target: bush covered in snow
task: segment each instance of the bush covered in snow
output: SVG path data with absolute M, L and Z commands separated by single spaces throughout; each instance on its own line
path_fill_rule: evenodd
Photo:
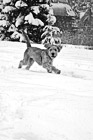
M 46 28 L 45 28 L 48 24 L 52 29 L 56 30 L 51 26 L 56 22 L 56 18 L 53 14 L 53 11 L 51 7 L 50 6 L 50 0 L 4 0 L 1 2 L 0 9 L 1 13 L 0 14 L 0 40 L 5 40 L 20 41 L 24 41 L 24 37 L 22 35 L 20 31 L 20 29 L 25 29 L 31 41 L 38 43 L 42 43 L 41 42 L 45 37 L 44 35 L 43 38 L 40 36 L 46 32 Z M 48 37 L 52 38 L 52 36 L 50 34 Z

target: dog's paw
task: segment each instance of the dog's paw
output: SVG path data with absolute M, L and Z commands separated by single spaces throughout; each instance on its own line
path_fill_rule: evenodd
M 56 74 L 60 74 L 61 72 L 61 70 L 58 70 L 57 69 Z
M 19 69 L 23 67 L 21 66 L 20 64 L 18 67 Z
M 24 61 L 20 61 L 18 68 L 22 68 L 23 62 Z
M 28 66 L 24 69 L 29 70 L 29 67 Z
M 49 73 L 53 73 L 51 72 L 53 71 L 48 69 L 47 72 Z

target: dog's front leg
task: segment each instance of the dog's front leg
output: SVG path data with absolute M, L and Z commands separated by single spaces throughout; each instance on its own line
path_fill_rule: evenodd
M 52 67 L 47 67 L 49 68 L 46 68 L 48 73 L 52 73 Z
M 44 67 L 46 69 L 48 73 L 52 73 L 52 67 L 47 63 L 43 63 L 42 67 L 43 65 L 43 69 Z
M 60 74 L 61 72 L 62 71 L 56 68 L 57 67 L 52 66 L 52 72 L 53 70 L 56 74 Z

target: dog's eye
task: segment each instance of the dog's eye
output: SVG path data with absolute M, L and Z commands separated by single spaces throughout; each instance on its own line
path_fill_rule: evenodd
M 49 50 L 52 51 L 52 49 Z

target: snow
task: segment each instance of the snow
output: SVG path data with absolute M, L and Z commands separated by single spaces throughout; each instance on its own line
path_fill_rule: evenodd
M 62 70 L 60 75 L 47 73 L 45 69 L 35 63 L 28 72 L 25 68 L 19 69 L 17 68 L 20 60 L 23 58 L 23 54 L 26 47 L 25 43 L 10 42 L 6 42 L 2 41 L 0 44 L 0 140 L 93 140 L 93 50 L 88 50 L 81 48 L 75 47 L 70 45 L 64 46 L 62 50 L 58 55 L 58 56 L 54 61 L 54 65 Z M 44 46 L 33 44 L 33 46 L 43 47 Z

